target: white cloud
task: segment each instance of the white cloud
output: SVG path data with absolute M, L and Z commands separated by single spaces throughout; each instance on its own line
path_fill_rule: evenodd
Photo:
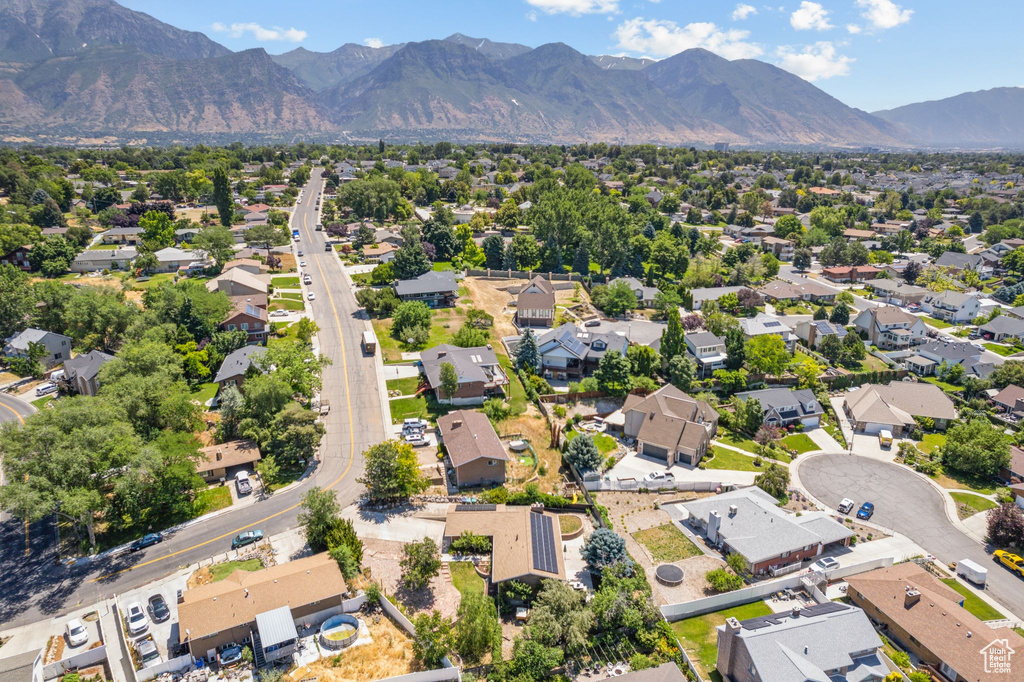
M 800 52 L 789 46 L 782 46 L 777 49 L 777 54 L 780 59 L 779 64 L 782 68 L 804 79 L 812 82 L 818 80 L 847 75 L 851 64 L 855 59 L 838 54 L 834 45 L 827 41 L 819 41 L 812 45 L 804 46 Z
M 752 58 L 762 55 L 763 49 L 755 43 L 746 42 L 751 32 L 737 29 L 721 29 L 711 22 L 699 22 L 680 27 L 671 20 L 646 20 L 642 18 L 635 18 L 620 24 L 614 34 L 619 47 L 630 52 L 653 56 L 657 58 L 670 56 L 691 48 L 704 48 L 728 59 Z
M 383 41 L 379 38 L 374 38 L 365 38 L 363 42 L 367 46 L 373 48 L 379 48 L 383 46 Z
M 279 27 L 265 27 L 253 22 L 239 22 L 226 25 L 220 22 L 214 22 L 211 26 L 212 30 L 219 33 L 225 33 L 233 38 L 239 38 L 248 32 L 259 41 L 275 41 L 300 42 L 307 37 L 308 32 L 290 27 L 286 29 Z
M 865 9 L 862 16 L 869 21 L 874 28 L 882 30 L 893 28 L 909 21 L 913 13 L 913 10 L 903 8 L 891 0 L 856 0 L 857 6 Z
M 757 10 L 754 6 L 744 3 L 736 4 L 736 9 L 732 12 L 731 17 L 733 21 L 745 20 L 751 15 L 757 15 Z
M 797 30 L 827 30 L 833 28 L 833 25 L 828 22 L 829 11 L 824 8 L 820 3 L 804 0 L 798 9 L 793 12 L 790 18 L 790 22 L 792 27 Z
M 614 13 L 618 11 L 619 0 L 526 0 L 528 4 L 548 14 L 568 13 L 574 16 L 597 13 L 599 14 Z
M 536 22 L 537 20 L 537 12 L 531 10 L 526 14 L 526 18 L 530 21 L 532 22 Z
M 848 24 L 846 27 L 847 32 L 852 35 L 856 35 L 862 33 L 862 27 L 856 24 Z

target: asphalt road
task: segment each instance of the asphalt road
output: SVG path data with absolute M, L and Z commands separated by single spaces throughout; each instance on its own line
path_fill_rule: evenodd
M 817 499 L 835 509 L 844 497 L 854 500 L 857 506 L 866 501 L 875 503 L 873 522 L 907 536 L 943 563 L 949 563 L 968 558 L 988 568 L 987 592 L 1018 616 L 1024 616 L 1024 581 L 995 563 L 987 549 L 963 533 L 947 518 L 942 495 L 928 482 L 902 467 L 876 460 L 844 454 L 812 456 L 798 464 L 801 484 Z
M 360 346 L 361 333 L 369 325 L 356 303 L 352 288 L 334 252 L 325 252 L 323 232 L 316 232 L 315 196 L 322 190 L 323 180 L 315 176 L 308 184 L 292 220 L 301 237 L 295 248 L 302 249 L 312 283 L 314 317 L 320 328 L 318 339 L 320 351 L 332 361 L 323 371 L 322 397 L 330 401 L 331 409 L 325 420 L 326 434 L 322 442 L 320 460 L 311 477 L 300 486 L 185 528 L 159 544 L 137 553 L 103 557 L 74 566 L 57 566 L 50 522 L 31 524 L 27 533 L 23 523 L 10 518 L 0 523 L 0 626 L 9 627 L 57 615 L 74 608 L 163 577 L 191 563 L 229 550 L 231 537 L 245 529 L 261 529 L 269 536 L 295 527 L 302 495 L 313 485 L 335 489 L 342 506 L 357 500 L 363 487 L 355 481 L 363 473 L 363 452 L 371 445 L 385 440 L 386 428 L 376 358 L 363 355 Z M 30 549 L 26 555 L 26 535 Z
M 23 420 L 36 412 L 36 408 L 30 404 L 18 398 L 0 392 L 0 423 L 15 421 L 23 423 Z

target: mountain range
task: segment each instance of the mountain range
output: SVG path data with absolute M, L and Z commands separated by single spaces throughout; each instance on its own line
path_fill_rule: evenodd
M 300 48 L 273 57 L 261 49 L 233 52 L 200 33 L 181 30 L 110 0 L 0 0 L 0 136 L 10 140 L 97 138 L 198 140 L 205 136 L 238 138 L 310 135 L 320 139 L 466 140 L 570 143 L 601 140 L 620 143 L 703 144 L 722 142 L 753 146 L 881 147 L 932 146 L 1024 146 L 1024 119 L 1017 114 L 1024 103 L 1024 88 L 1002 88 L 870 114 L 846 105 L 806 81 L 773 65 L 750 59 L 730 61 L 702 49 L 691 49 L 661 61 L 609 55 L 587 56 L 560 42 L 532 47 L 455 34 L 445 39 L 376 47 L 348 43 L 329 53 Z

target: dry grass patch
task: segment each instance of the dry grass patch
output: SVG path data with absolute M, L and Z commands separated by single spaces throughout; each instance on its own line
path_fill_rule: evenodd
M 414 660 L 411 637 L 388 618 L 379 613 L 364 619 L 373 641 L 367 644 L 346 649 L 336 656 L 324 658 L 312 664 L 295 669 L 286 679 L 291 680 L 316 679 L 322 682 L 359 682 L 389 678 L 416 672 L 423 668 Z
M 515 335 L 518 333 L 512 322 L 512 317 L 514 310 L 510 305 L 513 301 L 513 297 L 504 289 L 524 282 L 524 280 L 512 280 L 506 279 L 494 280 L 471 277 L 467 277 L 462 282 L 468 291 L 474 306 L 486 312 L 494 317 L 494 331 L 496 338 Z
M 701 550 L 678 528 L 670 522 L 662 525 L 633 533 L 633 537 L 648 551 L 655 562 L 676 562 L 702 554 Z
M 539 412 L 535 406 L 531 404 L 523 415 L 507 419 L 500 423 L 497 431 L 501 434 L 522 434 L 522 437 L 530 442 L 539 459 L 536 481 L 543 492 L 552 492 L 557 490 L 561 481 L 561 477 L 559 472 L 561 465 L 561 453 L 557 450 L 550 447 L 550 431 L 547 422 Z M 510 469 L 510 474 L 514 475 L 520 465 L 514 464 Z M 540 472 L 543 467 L 543 476 Z M 525 471 L 528 467 L 522 467 Z

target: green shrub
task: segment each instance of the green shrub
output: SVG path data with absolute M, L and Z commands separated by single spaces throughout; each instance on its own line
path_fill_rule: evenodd
M 729 572 L 724 569 L 720 568 L 711 571 L 706 574 L 706 579 L 711 588 L 715 591 L 720 593 L 733 591 L 742 587 L 743 581 L 739 576 Z
M 564 419 L 566 416 L 567 412 L 565 407 L 561 405 L 554 405 L 552 410 L 557 418 Z
M 457 538 L 451 542 L 450 549 L 453 553 L 460 554 L 487 554 L 491 552 L 492 548 L 492 541 L 490 537 L 479 535 L 469 531 L 465 531 Z

